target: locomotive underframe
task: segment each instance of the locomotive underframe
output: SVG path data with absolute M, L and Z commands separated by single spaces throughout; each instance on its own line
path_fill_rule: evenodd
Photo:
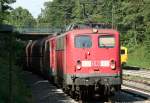
M 122 83 L 122 81 L 121 76 L 116 74 L 116 75 L 101 74 L 89 74 L 91 75 L 87 74 L 88 75 L 84 74 L 85 75 L 81 74 L 72 75 L 66 74 L 68 75 L 64 75 L 66 76 L 64 77 L 66 81 L 64 82 L 68 85 L 73 85 L 71 84 L 80 85 L 92 85 L 96 83 L 98 83 L 102 85 L 108 84 L 111 85 L 121 85 Z
M 114 94 L 114 92 L 121 90 L 121 85 L 122 81 L 121 80 L 121 76 L 117 75 L 100 75 L 99 73 L 99 77 L 96 73 L 94 76 L 94 74 L 92 75 L 65 75 L 66 79 L 66 81 L 62 84 L 65 84 L 65 86 L 63 86 L 65 89 L 65 91 L 68 91 L 70 95 L 72 95 L 73 98 L 75 94 L 77 97 L 81 95 L 81 99 L 83 97 L 88 97 L 86 96 L 90 97 L 95 94 L 98 94 L 102 96 L 108 97 Z

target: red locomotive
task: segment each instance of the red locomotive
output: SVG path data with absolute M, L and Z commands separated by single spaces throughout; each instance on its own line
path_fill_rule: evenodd
M 55 83 L 63 88 L 65 92 L 70 93 L 74 97 L 79 97 L 83 98 L 90 95 L 90 96 L 97 92 L 101 95 L 105 95 L 105 97 L 109 97 L 112 93 L 121 89 L 122 77 L 122 72 L 120 64 L 120 51 L 119 32 L 113 29 L 94 29 L 88 26 L 84 26 L 84 28 L 82 28 L 78 27 L 73 28 L 60 35 L 48 37 L 44 39 L 35 41 L 30 45 L 32 46 L 27 46 L 28 54 L 28 65 L 30 65 L 30 70 L 38 72 L 47 77 Z

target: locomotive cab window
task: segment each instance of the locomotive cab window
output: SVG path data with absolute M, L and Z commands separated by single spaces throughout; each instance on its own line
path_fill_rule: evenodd
M 98 43 L 99 41 L 99 47 L 102 48 L 111 48 L 115 47 L 115 40 L 114 36 L 110 35 L 101 35 L 103 36 L 99 36 Z
M 125 50 L 121 50 L 121 55 L 124 55 L 125 54 Z
M 92 41 L 90 37 L 88 36 L 83 35 L 79 36 L 76 36 L 75 39 L 75 47 L 78 48 L 90 48 L 92 45 Z

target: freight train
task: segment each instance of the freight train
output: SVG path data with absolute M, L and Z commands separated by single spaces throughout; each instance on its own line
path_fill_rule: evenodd
M 99 26 L 94 26 L 94 28 L 89 25 L 85 24 L 86 25 L 77 25 L 68 29 L 63 33 L 59 35 L 53 35 L 40 40 L 31 41 L 27 44 L 26 49 L 26 61 L 25 65 L 28 70 L 39 74 L 45 77 L 59 86 L 67 93 L 71 95 L 74 98 L 79 98 L 84 99 L 84 98 L 93 96 L 94 94 L 98 94 L 107 97 L 111 96 L 115 92 L 121 90 L 122 78 L 122 72 L 120 60 L 120 46 L 119 33 L 117 30 L 109 28 L 103 28 L 105 24 L 98 24 Z

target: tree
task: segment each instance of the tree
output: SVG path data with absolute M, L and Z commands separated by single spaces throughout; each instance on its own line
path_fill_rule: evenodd
M 53 1 L 45 3 L 45 9 L 43 9 L 40 18 L 40 22 L 46 22 L 51 26 L 56 27 L 63 26 L 70 23 L 75 22 L 91 21 L 98 22 L 111 23 L 117 27 L 117 28 L 121 33 L 121 39 L 125 45 L 134 45 L 135 47 L 144 42 L 144 40 L 148 37 L 145 35 L 149 35 L 145 32 L 147 32 L 148 25 L 150 21 L 150 13 L 149 8 L 150 10 L 150 6 L 149 0 L 133 0 L 135 1 L 128 0 L 53 0 Z
M 77 22 L 81 21 L 83 18 L 82 11 L 80 3 L 80 0 L 75 0 L 74 6 L 72 14 L 73 19 Z
M 54 1 L 46 2 L 45 4 L 45 8 L 40 15 L 38 19 L 39 22 L 40 20 L 39 24 L 43 24 L 43 22 L 47 22 L 49 26 L 57 27 L 64 26 L 73 22 L 82 22 L 86 19 L 87 20 L 101 21 L 105 21 L 107 20 L 104 15 L 100 15 L 99 17 L 98 13 L 102 10 L 99 9 L 99 4 L 98 6 L 95 4 L 99 2 L 99 0 L 95 0 L 93 5 L 93 0 L 91 3 L 91 0 L 60 0 L 52 0 Z M 86 4 L 87 1 L 90 4 Z M 97 20 L 98 19 L 100 20 Z M 101 20 L 102 19 L 104 20 Z
M 34 26 L 36 22 L 32 15 L 31 14 L 27 9 L 23 9 L 22 7 L 19 7 L 11 11 L 9 15 L 8 14 L 8 19 L 7 23 L 13 25 L 17 27 L 33 27 Z
M 9 10 L 12 9 L 10 6 L 7 5 L 15 2 L 15 0 L 0 0 L 0 24 L 3 23 L 3 22 L 8 14 L 9 14 Z

